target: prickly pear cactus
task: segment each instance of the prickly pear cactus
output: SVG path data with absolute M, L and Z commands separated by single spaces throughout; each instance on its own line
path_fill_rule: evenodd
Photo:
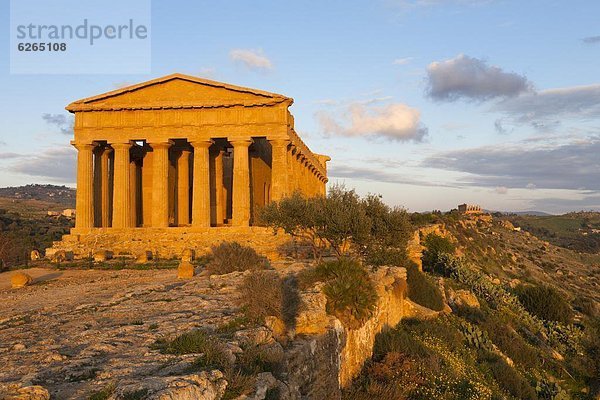
M 540 399 L 549 400 L 570 400 L 570 396 L 568 394 L 559 384 L 555 382 L 551 382 L 544 380 L 537 382 L 536 387 L 536 391 Z
M 461 322 L 460 328 L 464 336 L 466 341 L 469 345 L 478 349 L 493 351 L 493 344 L 486 333 L 477 327 L 467 322 Z

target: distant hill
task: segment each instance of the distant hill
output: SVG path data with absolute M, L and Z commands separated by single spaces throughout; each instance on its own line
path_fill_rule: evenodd
M 521 211 L 506 213 L 509 214 L 520 215 L 539 216 L 550 216 L 554 214 L 547 213 L 542 211 L 537 211 L 531 210 L 533 211 Z
M 64 208 L 73 208 L 75 205 L 75 189 L 64 186 L 60 186 L 48 184 L 32 184 L 24 186 L 0 188 L 0 198 L 23 200 L 33 200 L 52 203 L 62 206 Z
M 519 215 L 513 214 L 505 217 L 515 225 L 554 245 L 570 249 L 575 251 L 589 253 L 600 253 L 600 213 L 596 212 L 585 212 L 575 212 L 562 215 L 532 215 L 523 214 Z

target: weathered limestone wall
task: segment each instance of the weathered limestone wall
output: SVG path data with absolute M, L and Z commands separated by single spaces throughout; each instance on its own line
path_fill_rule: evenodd
M 341 395 L 341 388 L 347 387 L 360 372 L 365 361 L 371 358 L 376 336 L 385 329 L 397 325 L 405 314 L 406 284 L 406 269 L 399 267 L 380 267 L 372 276 L 379 298 L 374 315 L 358 329 L 348 329 L 336 318 L 326 313 L 327 300 L 320 286 L 301 294 L 303 306 L 297 319 L 295 332 L 298 337 L 286 352 L 288 378 L 285 382 L 290 390 L 289 399 L 339 399 Z
M 116 255 L 136 256 L 150 250 L 153 255 L 162 258 L 180 257 L 184 249 L 193 249 L 198 256 L 209 252 L 211 246 L 223 241 L 233 241 L 255 248 L 259 254 L 263 254 L 273 260 L 281 258 L 279 248 L 290 242 L 290 237 L 283 233 L 273 234 L 273 229 L 260 227 L 227 227 L 196 229 L 171 227 L 167 228 L 140 228 L 117 231 L 109 229 L 95 229 L 93 233 L 81 235 L 65 235 L 61 241 L 54 242 L 53 246 L 45 251 L 48 258 L 57 251 L 62 250 L 73 252 L 75 258 L 85 258 L 100 250 L 110 250 Z
M 360 372 L 365 361 L 372 357 L 376 335 L 386 328 L 396 326 L 405 314 L 404 302 L 406 295 L 406 270 L 402 268 L 381 268 L 374 274 L 373 279 L 376 283 L 376 287 L 379 298 L 378 304 L 374 314 L 362 327 L 356 330 L 345 330 L 345 344 L 341 350 L 340 359 L 339 383 L 341 387 L 347 387 Z

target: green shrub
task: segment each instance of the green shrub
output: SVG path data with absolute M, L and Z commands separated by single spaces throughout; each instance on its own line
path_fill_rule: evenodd
M 407 269 L 408 297 L 416 303 L 436 311 L 441 311 L 444 307 L 443 296 L 438 286 L 425 274 L 419 270 L 417 266 L 413 263 L 409 263 Z
M 514 368 L 508 365 L 505 361 L 498 358 L 499 359 L 489 362 L 489 367 L 494 379 L 499 383 L 500 387 L 516 398 L 526 400 L 537 400 L 537 395 L 535 389 L 529 384 L 527 380 L 520 375 Z
M 194 330 L 182 334 L 169 341 L 160 338 L 154 345 L 153 348 L 160 350 L 160 353 L 181 355 L 186 354 L 197 354 L 201 353 L 203 354 L 194 361 L 194 366 L 201 369 L 210 368 L 222 368 L 230 363 L 229 362 L 223 344 L 219 342 L 216 338 L 201 330 Z
M 354 276 L 348 275 L 338 277 L 327 282 L 322 290 L 327 297 L 327 309 L 329 313 L 336 316 L 347 326 L 351 328 L 358 328 L 368 319 L 372 316 L 378 298 L 374 286 L 367 274 Z
M 493 318 L 483 325 L 492 341 L 505 355 L 509 357 L 515 362 L 526 367 L 533 368 L 537 367 L 539 363 L 539 355 L 535 348 L 527 343 L 510 325 L 496 318 Z
M 275 316 L 283 320 L 283 307 L 284 297 L 283 284 L 278 274 L 274 271 L 257 271 L 249 275 L 245 276 L 238 288 L 240 295 L 238 302 L 247 318 L 252 321 L 262 323 L 267 316 Z
M 110 398 L 113 394 L 115 390 L 115 386 L 114 384 L 110 384 L 106 386 L 101 390 L 96 392 L 95 392 L 89 396 L 88 396 L 87 400 L 106 400 Z
M 517 295 L 519 300 L 528 311 L 533 314 L 544 320 L 560 322 L 566 324 L 571 323 L 573 316 L 573 312 L 569 304 L 564 298 L 562 294 L 557 290 L 549 286 L 525 286 L 521 285 L 516 290 Z
M 282 371 L 282 366 L 285 358 L 283 350 L 279 347 L 275 347 L 254 345 L 249 347 L 244 348 L 244 352 L 238 355 L 236 366 L 240 371 L 247 375 L 256 375 L 262 372 L 271 372 L 276 375 Z
M 317 282 L 324 282 L 323 292 L 327 297 L 327 309 L 329 313 L 339 318 L 348 327 L 358 327 L 372 315 L 378 298 L 375 288 L 367 271 L 356 260 L 348 258 L 340 258 L 340 259 L 321 263 L 315 268 L 301 272 L 298 276 L 299 286 L 304 289 L 311 287 Z
M 121 397 L 122 400 L 141 400 L 146 399 L 149 393 L 149 389 L 144 388 L 137 390 L 123 393 Z
M 455 250 L 455 246 L 449 239 L 433 233 L 428 235 L 425 239 L 423 244 L 425 247 L 422 258 L 423 265 L 425 269 L 433 270 L 440 254 L 453 254 Z
M 418 358 L 424 358 L 431 355 L 431 351 L 426 348 L 417 336 L 405 329 L 403 325 L 406 321 L 402 321 L 398 327 L 384 331 L 376 336 L 373 352 L 373 359 L 378 360 L 382 360 L 387 353 L 397 352 L 406 354 Z
M 375 266 L 381 266 L 385 265 L 390 266 L 402 266 L 408 263 L 407 253 L 405 248 L 397 249 L 399 248 L 369 246 L 365 252 L 364 257 L 367 264 Z
M 227 381 L 227 385 L 226 390 L 221 400 L 231 400 L 239 398 L 241 396 L 251 394 L 255 389 L 256 381 L 256 377 L 247 375 L 236 369 L 228 369 L 224 371 L 225 378 Z
M 212 246 L 210 260 L 206 266 L 209 273 L 218 275 L 230 273 L 235 271 L 258 270 L 270 268 L 266 257 L 259 255 L 252 247 L 243 246 L 236 242 L 223 242 L 216 246 Z

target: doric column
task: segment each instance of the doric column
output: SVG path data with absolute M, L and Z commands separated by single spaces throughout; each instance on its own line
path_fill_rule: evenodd
M 213 142 L 209 139 L 204 141 L 196 141 L 191 143 L 194 148 L 193 163 L 193 171 L 192 226 L 201 227 L 210 227 L 210 171 L 209 164 L 210 160 L 209 153 L 209 148 Z
M 216 149 L 213 155 L 212 162 L 213 160 L 213 173 L 212 175 L 214 178 L 212 182 L 213 186 L 211 189 L 214 198 L 214 202 L 211 201 L 211 219 L 214 215 L 214 222 L 218 227 L 224 223 L 225 215 L 225 198 L 223 178 L 223 163 L 224 149 Z
M 131 204 L 130 197 L 130 149 L 132 145 L 129 143 L 111 143 L 114 150 L 114 172 L 113 195 L 113 215 L 112 228 L 125 228 L 131 226 L 131 213 L 130 208 Z
M 76 201 L 76 228 L 92 228 L 94 225 L 94 176 L 93 171 L 94 167 L 93 154 L 94 145 L 90 143 L 72 143 L 78 151 L 77 160 L 77 178 Z
M 276 201 L 280 200 L 288 194 L 288 146 L 290 142 L 288 139 L 277 139 L 275 140 L 269 140 L 272 148 L 271 183 L 271 200 Z
M 137 176 L 137 164 L 135 160 L 130 160 L 129 170 L 130 178 L 130 222 L 129 226 L 133 227 L 137 226 L 137 190 L 138 181 Z
M 169 227 L 169 199 L 168 192 L 169 160 L 168 151 L 171 146 L 171 142 L 161 142 L 159 143 L 148 143 L 153 150 L 152 163 L 152 227 Z
M 177 162 L 177 226 L 189 225 L 190 221 L 190 177 L 189 164 L 191 151 L 187 149 L 182 149 Z
M 111 202 L 112 188 L 110 164 L 111 164 L 110 155 L 114 152 L 112 148 L 105 146 L 100 156 L 100 162 L 101 176 L 100 180 L 101 190 L 100 188 L 101 196 L 101 202 L 100 206 L 101 210 L 101 227 L 110 227 L 111 223 Z
M 233 173 L 232 214 L 232 224 L 235 226 L 249 226 L 250 214 L 250 186 L 249 163 L 248 147 L 252 144 L 252 140 L 229 140 L 234 148 Z
M 93 150 L 94 167 L 93 168 L 94 182 L 93 180 L 94 206 L 94 227 L 101 227 L 102 223 L 101 219 L 103 210 L 101 206 L 102 187 L 101 182 L 102 173 L 101 164 L 101 155 L 103 151 L 104 146 L 96 144 Z

